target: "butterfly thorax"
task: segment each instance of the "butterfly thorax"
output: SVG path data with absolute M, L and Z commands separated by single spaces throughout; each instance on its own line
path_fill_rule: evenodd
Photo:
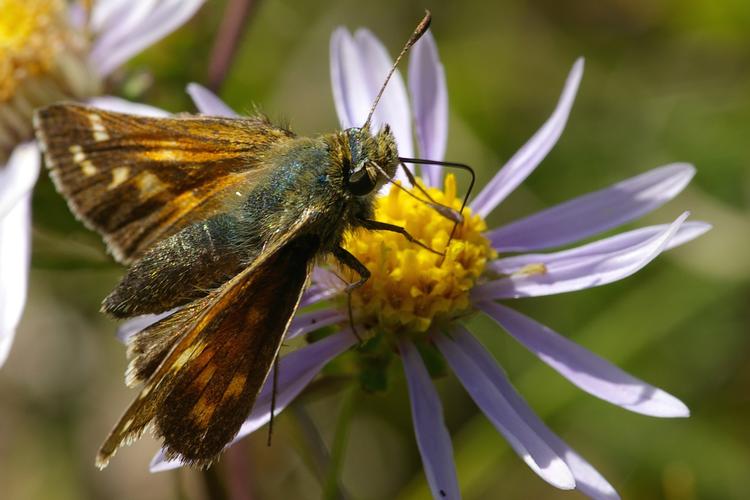
M 358 221 L 372 217 L 374 212 L 374 199 L 377 192 L 394 174 L 398 164 L 397 152 L 392 132 L 387 128 L 373 136 L 367 129 L 351 129 L 314 138 L 299 137 L 279 145 L 267 154 L 267 161 L 272 162 L 264 178 L 247 194 L 242 209 L 243 234 L 247 236 L 243 243 L 250 256 L 261 250 L 261 246 L 282 237 L 299 220 L 308 220 L 301 233 L 317 237 L 322 251 L 330 250 L 340 245 L 344 231 L 358 225 Z

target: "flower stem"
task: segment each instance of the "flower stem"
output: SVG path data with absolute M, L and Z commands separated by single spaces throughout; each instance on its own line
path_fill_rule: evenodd
M 204 484 L 206 497 L 209 500 L 228 500 L 226 489 L 222 482 L 216 466 L 212 466 L 201 472 L 201 476 Z
M 215 92 L 219 90 L 228 72 L 243 33 L 248 24 L 256 2 L 252 0 L 229 0 L 220 26 L 214 44 L 210 58 L 208 73 L 208 87 Z
M 229 495 L 232 500 L 252 500 L 252 490 L 249 478 L 251 468 L 248 455 L 248 440 L 241 440 L 226 450 L 224 461 L 226 469 L 227 488 L 229 491 Z
M 336 430 L 331 448 L 330 460 L 328 466 L 328 470 L 323 487 L 323 493 L 321 498 L 325 500 L 338 500 L 342 498 L 342 490 L 339 479 L 353 414 L 355 405 L 356 397 L 358 393 L 356 385 L 351 385 L 346 391 L 344 395 L 341 409 L 336 424 Z

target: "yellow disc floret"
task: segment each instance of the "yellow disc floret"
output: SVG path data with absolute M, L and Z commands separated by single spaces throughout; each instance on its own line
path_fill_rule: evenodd
M 378 198 L 376 204 L 376 220 L 404 227 L 412 236 L 435 251 L 445 253 L 444 257 L 410 242 L 403 236 L 393 232 L 360 230 L 348 237 L 344 247 L 369 269 L 372 275 L 366 284 L 352 293 L 352 307 L 356 322 L 385 332 L 406 333 L 426 332 L 431 326 L 466 313 L 470 309 L 469 296 L 470 291 L 481 275 L 488 260 L 497 256 L 487 239 L 481 234 L 486 228 L 484 220 L 478 215 L 474 215 L 468 207 L 463 210 L 463 222 L 458 225 L 448 248 L 446 248 L 454 223 L 427 204 L 415 199 L 394 186 L 387 194 Z M 453 175 L 447 175 L 443 189 L 425 188 L 434 201 L 458 211 L 461 207 L 461 199 L 456 197 L 456 183 Z
M 88 97 L 98 91 L 100 84 L 99 77 L 89 70 L 86 54 L 87 40 L 83 33 L 76 30 L 70 25 L 68 8 L 64 0 L 0 0 L 0 165 L 15 144 L 31 137 L 31 116 L 33 109 L 59 100 Z
M 20 83 L 27 78 L 49 71 L 53 64 L 55 54 L 59 49 L 65 35 L 60 19 L 64 6 L 61 1 L 25 0 L 0 0 L 0 100 L 8 100 Z

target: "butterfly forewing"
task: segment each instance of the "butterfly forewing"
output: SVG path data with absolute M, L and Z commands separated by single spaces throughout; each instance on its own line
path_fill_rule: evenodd
M 121 262 L 130 263 L 157 241 L 175 233 L 196 220 L 208 218 L 240 202 L 253 182 L 268 166 L 264 155 L 270 148 L 293 137 L 291 132 L 272 125 L 263 118 L 228 119 L 215 117 L 179 116 L 171 118 L 158 118 L 121 114 L 75 104 L 58 104 L 38 111 L 35 118 L 37 133 L 55 184 L 78 217 L 102 234 L 114 256 Z
M 299 236 L 286 239 L 228 282 L 201 299 L 197 300 L 139 335 L 161 337 L 153 332 L 162 328 L 168 329 L 168 335 L 179 335 L 157 368 L 153 359 L 139 366 L 135 358 L 131 367 L 142 378 L 148 377 L 139 395 L 128 409 L 100 449 L 96 464 L 103 468 L 119 446 L 136 438 L 150 425 L 154 426 L 155 433 L 163 438 L 166 455 L 197 466 L 205 466 L 211 463 L 238 431 L 248 414 L 278 352 L 282 339 L 308 277 L 314 256 L 319 251 L 319 241 L 313 236 Z

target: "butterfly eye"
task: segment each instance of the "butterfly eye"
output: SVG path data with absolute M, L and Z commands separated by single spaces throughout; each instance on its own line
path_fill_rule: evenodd
M 362 196 L 368 194 L 374 190 L 377 180 L 377 176 L 371 176 L 369 171 L 366 167 L 362 167 L 350 176 L 347 182 L 347 187 L 350 192 L 356 196 Z

